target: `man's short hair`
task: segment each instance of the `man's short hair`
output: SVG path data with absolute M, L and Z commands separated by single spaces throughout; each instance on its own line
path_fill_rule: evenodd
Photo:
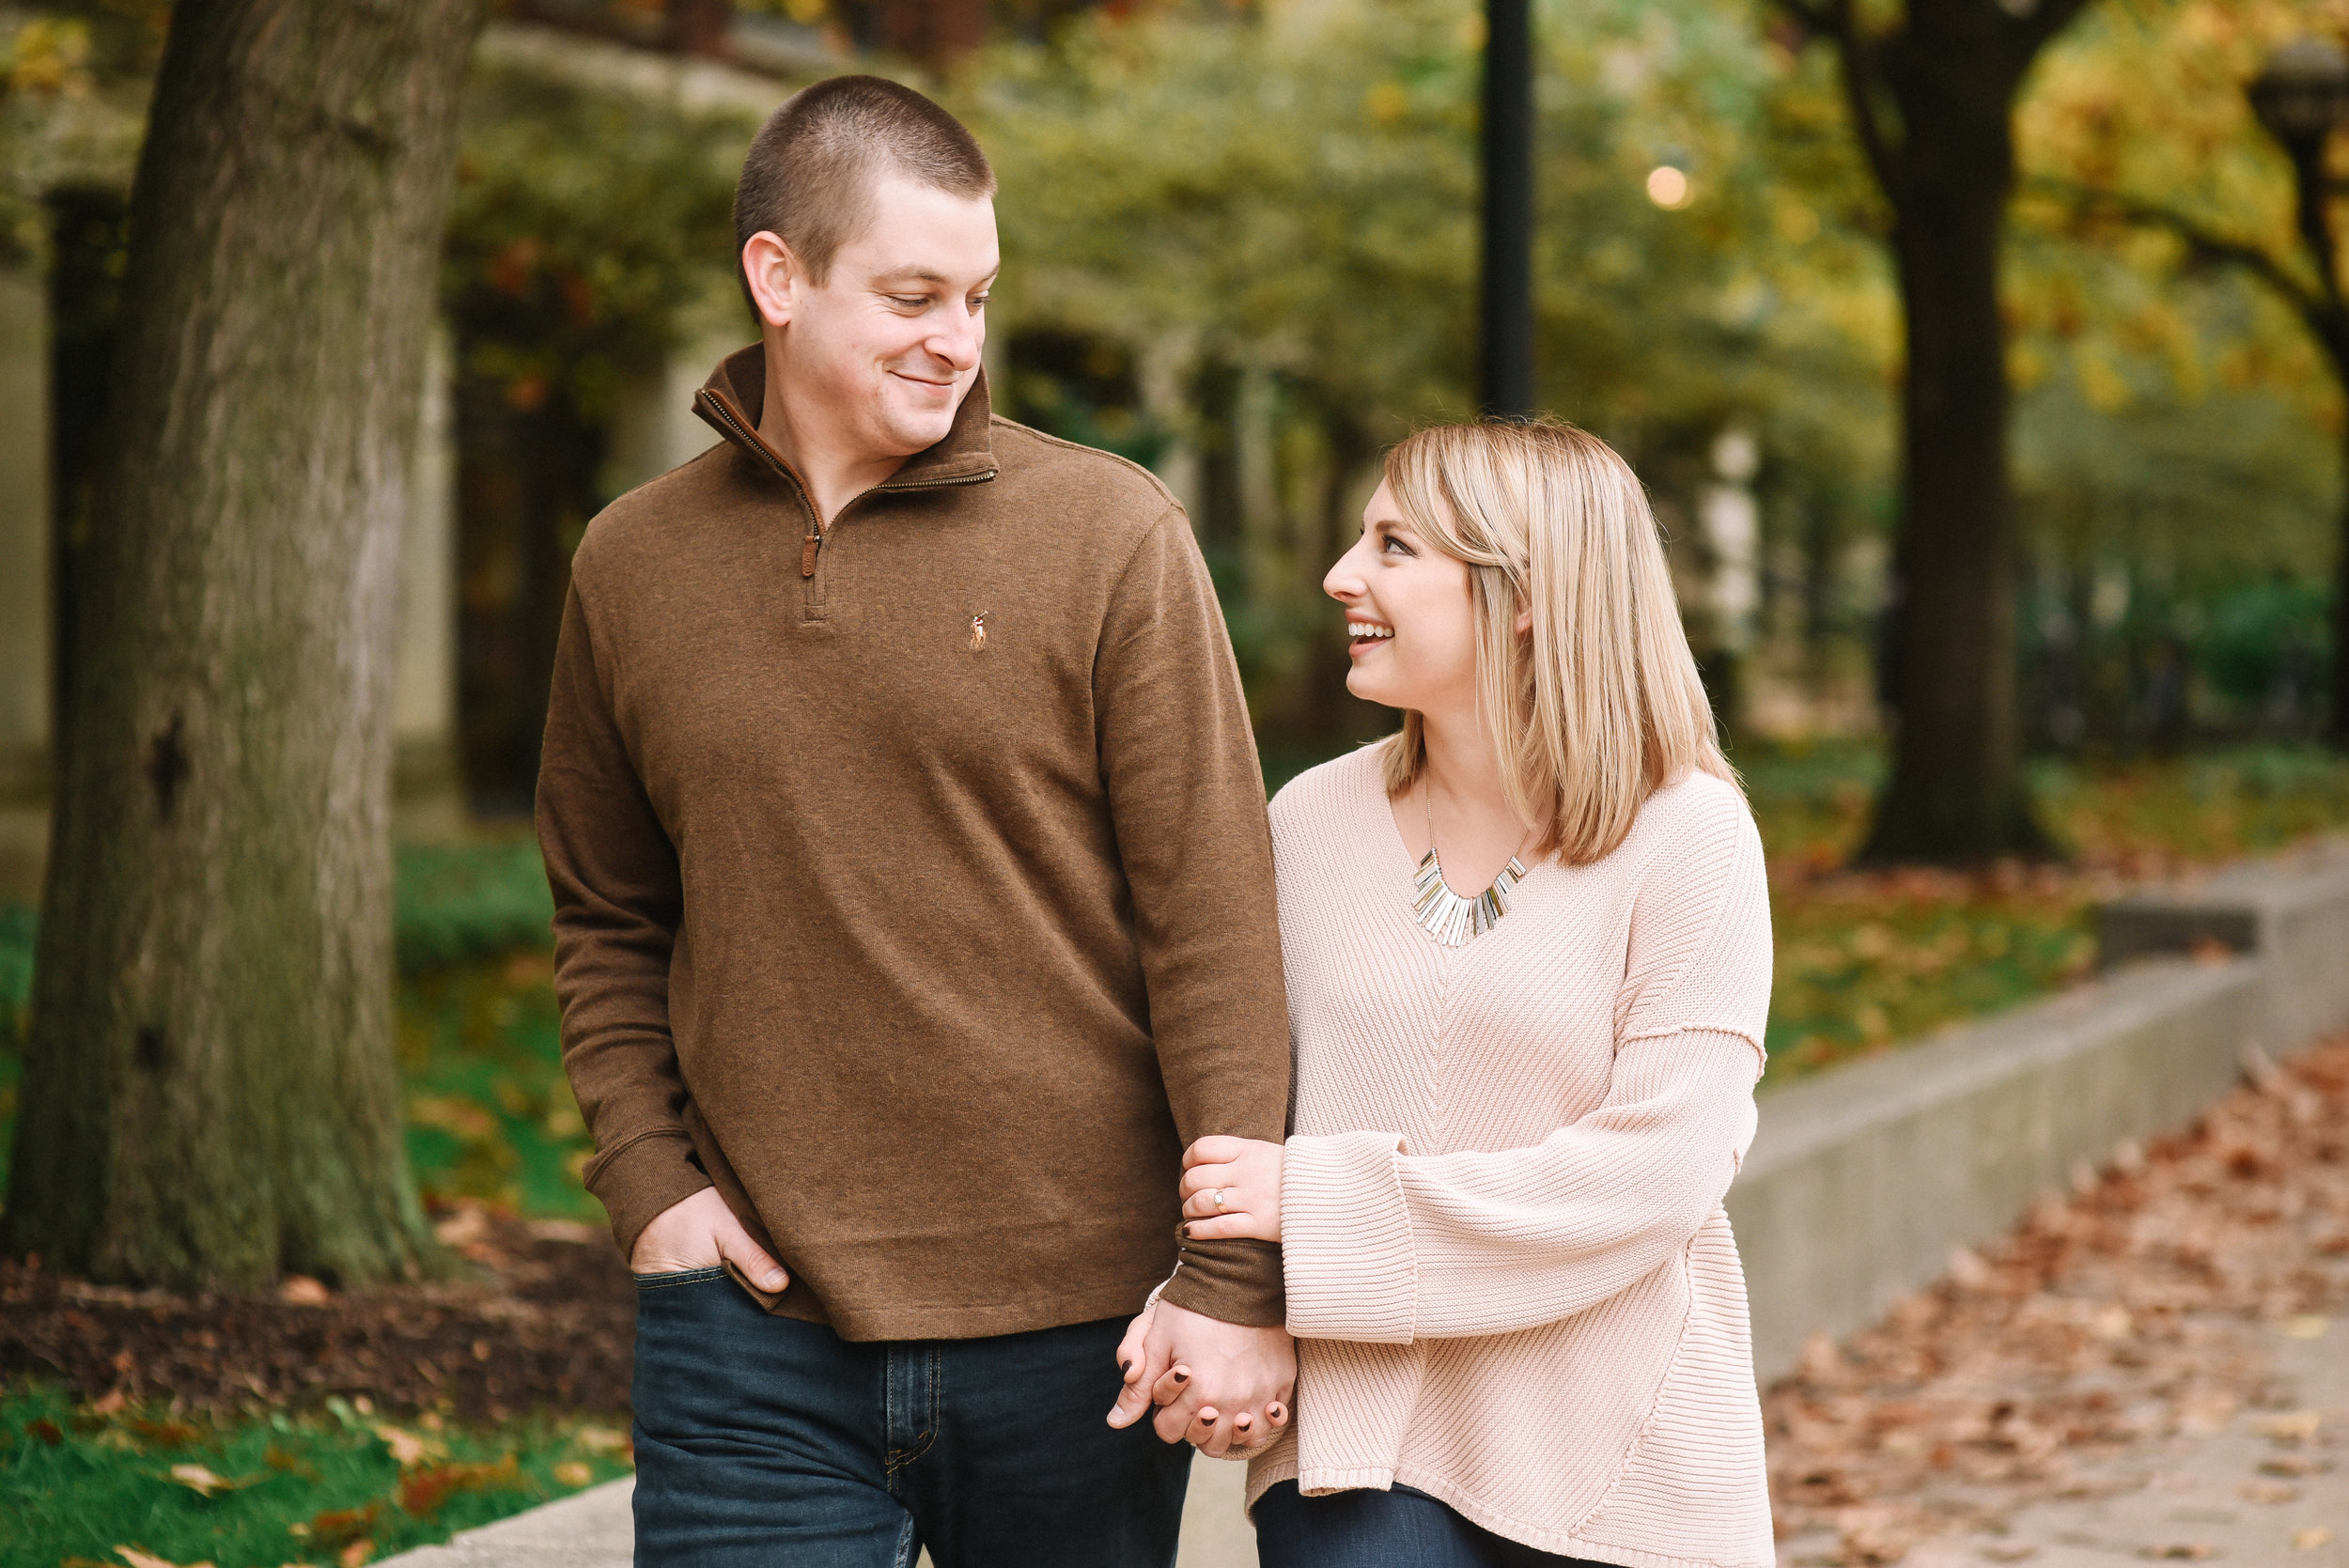
M 869 74 L 829 78 L 794 95 L 769 117 L 751 144 L 738 185 L 734 208 L 738 258 L 752 235 L 770 230 L 783 239 L 815 283 L 823 283 L 839 250 L 870 223 L 875 183 L 891 174 L 963 197 L 988 197 L 996 191 L 993 171 L 974 137 L 955 116 L 917 91 Z

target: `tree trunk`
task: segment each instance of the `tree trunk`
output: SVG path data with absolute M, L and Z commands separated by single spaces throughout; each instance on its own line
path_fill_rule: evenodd
M 1886 148 L 1881 171 L 1895 212 L 1893 248 L 1906 315 L 1901 517 L 1895 551 L 1897 729 L 1892 765 L 1862 860 L 1973 862 L 2046 847 L 2030 811 L 2021 771 L 2015 685 L 2014 522 L 2007 444 L 2008 396 L 1999 291 L 2004 214 L 2013 181 L 2012 104 L 2043 35 L 2017 35 L 2018 13 L 1969 0 L 1912 0 L 1904 31 L 1883 50 L 1885 84 L 1898 106 L 1899 142 Z
M 407 1175 L 390 1036 L 389 772 L 398 546 L 463 69 L 483 0 L 219 0 L 177 8 L 134 187 L 129 270 L 92 537 L 84 563 L 70 732 L 40 936 L 21 1115 L 1 1245 L 99 1278 L 179 1286 L 248 1287 L 292 1270 L 350 1281 L 410 1272 L 430 1247 Z
M 1893 766 L 1864 855 L 1870 860 L 1974 860 L 2039 846 L 2021 780 L 2015 695 L 2014 524 L 2007 446 L 2008 396 L 1998 297 L 1999 256 L 2007 184 L 1980 150 L 1949 160 L 1952 179 L 1903 209 L 1894 243 L 1906 311 L 1901 525 L 1896 545 L 1898 727 Z
M 2331 613 L 2330 688 L 2326 736 L 2335 749 L 2349 750 L 2349 432 L 2345 432 L 2341 472 L 2343 489 Z M 2337 355 L 2337 379 L 2349 397 L 2349 360 Z

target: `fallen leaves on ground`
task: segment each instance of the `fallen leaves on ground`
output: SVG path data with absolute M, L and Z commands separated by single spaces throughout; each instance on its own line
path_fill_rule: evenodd
M 270 1478 L 265 1475 L 255 1475 L 237 1478 L 223 1477 L 205 1466 L 194 1464 L 173 1465 L 167 1472 L 170 1480 L 195 1492 L 208 1498 L 222 1493 L 241 1489 Z
M 383 1514 L 385 1504 L 381 1500 L 374 1500 L 359 1508 L 320 1512 L 305 1524 L 290 1527 L 290 1533 L 321 1550 L 336 1552 L 371 1537 Z
M 2276 1394 L 2255 1341 L 2221 1325 L 2251 1319 L 2288 1335 L 2349 1310 L 2349 1270 L 2323 1262 L 2348 1252 L 2349 1140 L 2349 1037 L 2309 1050 L 2283 1068 L 2255 1063 L 2256 1082 L 2228 1097 L 2190 1131 L 2140 1150 L 2125 1145 L 2107 1171 L 2078 1170 L 2070 1197 L 2044 1201 L 2003 1245 L 1952 1255 L 1950 1278 L 1897 1305 L 1880 1326 L 1839 1346 L 1819 1339 L 1766 1401 L 1775 1513 L 1781 1538 L 1823 1527 L 1837 1531 L 1845 1563 L 1893 1563 L 1921 1535 L 1958 1529 L 1993 1529 L 2013 1507 L 2084 1489 L 2081 1458 L 2160 1436 L 2218 1431 L 2244 1410 L 2270 1407 Z M 2261 1427 L 2279 1451 L 2263 1469 L 2287 1482 L 2313 1463 L 2295 1452 L 2318 1438 L 2319 1413 L 2274 1406 Z M 2163 1551 L 2190 1560 L 2198 1544 L 2183 1540 Z
M 523 1484 L 515 1456 L 509 1453 L 493 1463 L 446 1463 L 421 1467 L 403 1476 L 397 1495 L 401 1508 L 415 1517 L 426 1518 L 437 1513 L 453 1494 L 463 1491 L 501 1489 Z
M 383 1442 L 397 1464 L 405 1470 L 423 1463 L 431 1452 L 431 1446 L 424 1439 L 400 1428 L 386 1424 L 379 1424 L 372 1429 L 375 1436 Z

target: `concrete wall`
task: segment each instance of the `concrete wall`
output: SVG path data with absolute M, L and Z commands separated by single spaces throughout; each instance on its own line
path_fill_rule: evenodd
M 1749 1278 L 1757 1374 L 1766 1382 L 1791 1370 L 1812 1333 L 1839 1336 L 1875 1321 L 1890 1304 L 1945 1273 L 1952 1250 L 2003 1235 L 2034 1201 L 2110 1160 L 2118 1144 L 2185 1126 L 2236 1081 L 2248 1048 L 2280 1057 L 2349 1025 L 2349 843 L 2333 843 L 2115 905 L 2103 915 L 2119 966 L 2091 984 L 2023 1009 L 1762 1094 L 1760 1132 L 1727 1203 Z
M 2264 967 L 2256 1041 L 2275 1055 L 2349 1027 L 2349 902 L 2341 892 L 2349 878 L 2349 836 L 2319 840 L 2265 861 L 2223 868 L 2206 876 L 2108 904 L 2099 911 L 2099 955 L 2107 966 L 2128 962 L 2145 954 L 2222 950 L 2259 955 Z

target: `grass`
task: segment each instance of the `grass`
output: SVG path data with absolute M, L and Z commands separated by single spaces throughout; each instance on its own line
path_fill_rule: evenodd
M 288 1563 L 351 1565 L 423 1545 L 628 1471 L 625 1434 L 593 1423 L 541 1419 L 488 1431 L 463 1431 L 432 1416 L 397 1427 L 337 1397 L 313 1415 L 272 1413 L 224 1426 L 179 1418 L 163 1409 L 78 1407 L 54 1389 L 34 1385 L 0 1400 L 0 1568 L 60 1568 L 60 1564 L 143 1562 L 117 1552 L 126 1546 L 145 1555 L 144 1566 L 208 1562 L 223 1568 L 270 1568 Z
M 2132 882 L 2172 875 L 2188 865 L 2272 850 L 2316 832 L 2349 828 L 2349 759 L 2313 749 L 2245 747 L 2171 760 L 2033 765 L 2031 785 L 2043 823 L 2070 857 L 2058 866 L 2001 865 L 1968 877 L 1930 871 L 1846 872 L 1842 869 L 1863 837 L 1881 763 L 1872 748 L 1845 746 L 1771 751 L 1738 756 L 1770 861 L 1777 965 L 1767 1039 L 1774 1082 L 1917 1038 L 1945 1024 L 2016 1005 L 2084 977 L 2094 967 L 2093 907 Z
M 583 1191 L 578 1177 L 593 1149 L 560 1063 L 559 1021 L 548 954 L 522 952 L 502 960 L 439 969 L 402 979 L 397 997 L 397 1042 L 407 1092 L 408 1150 L 412 1171 L 427 1194 L 473 1197 L 525 1214 L 602 1221 L 603 1209 Z

